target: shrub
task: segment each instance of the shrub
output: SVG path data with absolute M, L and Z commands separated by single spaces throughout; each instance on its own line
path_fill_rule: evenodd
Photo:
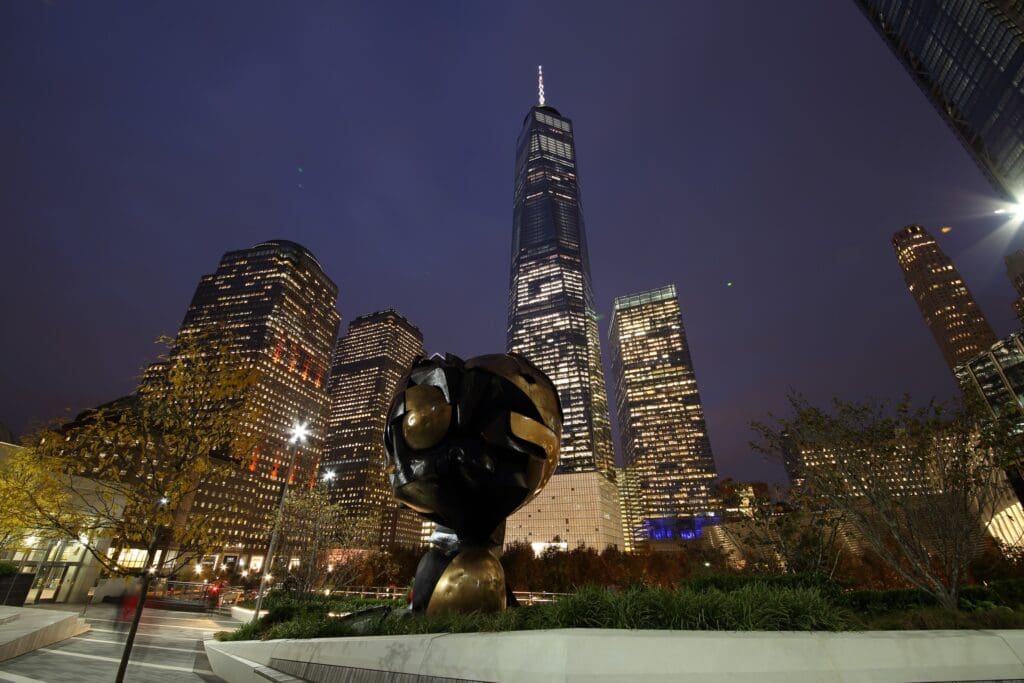
M 915 589 L 902 589 L 880 590 L 863 589 L 840 593 L 835 599 L 836 604 L 858 613 L 871 614 L 879 614 L 922 607 L 932 606 L 936 604 L 934 597 L 923 591 Z
M 1024 627 L 1024 612 L 1014 610 L 1005 606 L 998 606 L 993 608 L 974 611 L 953 611 L 935 607 L 927 607 L 885 614 L 864 616 L 858 624 L 859 628 L 871 630 L 958 629 L 1011 629 Z
M 261 627 L 259 623 L 246 622 L 233 631 L 225 631 L 217 632 L 214 636 L 216 640 L 221 641 L 255 640 L 259 638 Z
M 726 592 L 714 588 L 698 591 L 687 588 L 670 589 L 637 587 L 619 591 L 595 587 L 586 587 L 553 603 L 507 610 L 497 613 L 448 614 L 430 617 L 399 611 L 356 621 L 331 618 L 309 611 L 297 615 L 290 621 L 272 624 L 259 631 L 242 627 L 230 639 L 261 637 L 265 639 L 322 637 L 345 635 L 390 635 L 428 633 L 454 633 L 565 628 L 740 630 L 835 630 L 848 627 L 848 618 L 815 588 L 778 588 L 759 583 L 749 583 L 737 590 Z
M 713 574 L 691 578 L 682 585 L 696 591 L 705 591 L 711 589 L 716 589 L 725 592 L 735 591 L 753 584 L 769 586 L 775 588 L 811 588 L 816 589 L 824 595 L 831 597 L 839 594 L 843 587 L 835 580 L 820 574 L 793 574 L 771 575 L 741 574 Z
M 17 574 L 17 566 L 15 563 L 8 561 L 0 561 L 0 577 L 13 575 Z

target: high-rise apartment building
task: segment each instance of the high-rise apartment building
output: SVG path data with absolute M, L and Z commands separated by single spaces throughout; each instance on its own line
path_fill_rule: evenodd
M 313 479 L 323 444 L 328 404 L 326 388 L 331 350 L 340 320 L 337 308 L 337 289 L 310 251 L 294 242 L 273 239 L 250 248 L 226 253 L 214 273 L 202 277 L 180 328 L 179 337 L 216 331 L 227 332 L 232 346 L 223 363 L 256 370 L 258 379 L 243 398 L 256 410 L 251 428 L 257 444 L 245 463 L 224 482 L 200 491 L 190 510 L 213 517 L 215 531 L 230 541 L 223 562 L 230 565 L 239 560 L 248 561 L 253 569 L 261 568 L 268 533 L 290 460 L 289 448 L 298 448 L 292 483 L 307 483 Z M 311 430 L 307 441 L 294 447 L 288 444 L 292 428 L 302 422 Z M 160 372 L 159 364 L 146 372 Z
M 1024 324 L 1024 250 L 1018 250 L 1004 257 L 1007 271 L 1007 275 L 1014 287 L 1018 295 L 1013 304 L 1013 310 L 1020 321 Z
M 424 354 L 423 337 L 419 329 L 394 310 L 384 310 L 355 318 L 349 325 L 348 332 L 338 340 L 333 359 L 328 390 L 330 401 L 326 450 L 320 470 L 325 473 L 332 499 L 343 504 L 349 516 L 364 520 L 369 527 L 379 530 L 377 538 L 369 540 L 371 545 L 386 547 L 398 545 L 418 546 L 421 541 L 421 521 L 416 514 L 398 506 L 394 500 L 384 472 L 384 431 L 387 409 L 402 377 L 416 359 Z
M 932 236 L 920 225 L 910 225 L 893 235 L 892 242 L 906 283 L 951 370 L 989 348 L 997 339 L 960 274 Z
M 547 374 L 558 389 L 564 416 L 560 460 L 555 478 L 563 474 L 578 474 L 590 481 L 584 489 L 604 492 L 595 499 L 596 508 L 577 509 L 569 496 L 557 496 L 541 512 L 522 509 L 509 519 L 506 541 L 550 542 L 557 529 L 574 528 L 566 542 L 595 544 L 609 538 L 618 546 L 618 504 L 606 504 L 617 497 L 612 468 L 614 461 L 597 318 L 595 310 L 577 170 L 572 121 L 544 102 L 542 82 L 540 102 L 525 117 L 516 148 L 513 202 L 513 230 L 507 336 L 508 351 L 523 355 Z M 538 523 L 537 519 L 570 520 L 553 526 Z M 562 486 L 554 480 L 547 487 L 554 491 Z M 565 487 L 568 495 L 578 488 L 575 484 Z M 544 492 L 535 501 L 544 500 Z
M 1000 194 L 1010 201 L 1024 200 L 1024 5 L 1018 0 L 855 0 L 868 18 Z
M 714 492 L 717 475 L 675 286 L 668 286 L 616 298 L 609 333 L 615 380 L 617 411 L 627 480 L 633 479 L 636 511 L 632 514 L 632 545 L 638 546 L 657 536 L 663 537 L 682 521 L 718 515 L 721 505 Z

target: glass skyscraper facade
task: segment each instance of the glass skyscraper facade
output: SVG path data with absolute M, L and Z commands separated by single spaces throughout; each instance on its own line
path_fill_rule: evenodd
M 386 310 L 357 317 L 349 325 L 348 332 L 338 340 L 333 359 L 328 390 L 330 401 L 326 449 L 321 468 L 327 482 L 332 500 L 342 503 L 350 517 L 366 520 L 367 527 L 378 530 L 377 539 L 369 539 L 369 545 L 387 548 L 396 545 L 419 545 L 422 525 L 417 514 L 400 508 L 394 500 L 384 472 L 384 431 L 387 409 L 402 377 L 416 359 L 424 354 L 423 337 L 419 329 L 394 310 Z
M 871 22 L 951 128 L 993 185 L 1006 199 L 1024 201 L 1024 2 L 1020 0 L 855 0 Z
M 1023 333 L 1017 332 L 998 342 L 957 368 L 957 377 L 966 390 L 972 391 L 985 400 L 986 404 L 994 415 L 1012 415 L 1024 422 L 1024 344 Z
M 953 369 L 986 350 L 996 342 L 995 336 L 960 274 L 932 236 L 920 225 L 911 225 L 894 234 L 892 243 L 907 286 L 936 341 L 949 367 Z
M 572 121 L 542 101 L 527 113 L 516 145 L 513 200 L 513 227 L 507 336 L 507 350 L 523 355 L 546 373 L 557 387 L 564 415 L 559 468 L 555 476 L 575 474 L 572 483 L 552 480 L 544 492 L 508 520 L 506 541 L 551 542 L 555 536 L 574 547 L 578 542 L 601 548 L 622 543 L 613 465 L 614 460 L 597 318 L 593 295 L 579 182 Z
M 627 519 L 632 547 L 649 541 L 678 537 L 677 529 L 688 529 L 696 534 L 700 524 L 681 524 L 676 522 L 718 516 L 721 505 L 714 493 L 717 476 L 698 388 L 675 286 L 668 286 L 616 298 L 609 333 L 615 379 L 616 403 L 625 464 Z
M 201 278 L 179 332 L 179 337 L 217 330 L 229 331 L 232 347 L 223 360 L 227 364 L 255 370 L 258 378 L 243 399 L 255 408 L 253 421 L 249 426 L 258 443 L 245 462 L 224 482 L 199 491 L 190 511 L 211 516 L 215 532 L 231 541 L 224 551 L 227 564 L 246 557 L 258 568 L 268 539 L 268 531 L 290 459 L 289 433 L 297 423 L 307 423 L 311 432 L 305 443 L 299 444 L 292 484 L 307 484 L 313 480 L 323 447 L 328 404 L 326 388 L 331 350 L 341 317 L 337 310 L 337 289 L 310 251 L 292 241 L 272 240 L 250 248 L 226 253 L 214 273 Z M 160 372 L 159 364 L 148 369 L 146 374 Z
M 559 472 L 599 470 L 608 474 L 614 462 L 608 414 L 607 393 L 602 369 L 597 318 L 595 311 L 577 171 L 572 122 L 550 106 L 533 106 L 526 118 L 517 143 L 514 193 L 512 258 L 507 338 L 508 350 L 523 355 L 545 372 L 558 388 L 564 416 Z

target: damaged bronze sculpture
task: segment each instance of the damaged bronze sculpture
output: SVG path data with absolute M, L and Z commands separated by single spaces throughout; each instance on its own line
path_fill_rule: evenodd
M 507 517 L 541 491 L 558 464 L 562 417 L 556 386 L 537 367 L 518 354 L 493 354 L 463 360 L 449 354 L 416 361 L 400 384 L 389 410 L 385 428 L 386 470 L 396 500 L 438 525 L 431 548 L 419 562 L 413 587 L 412 610 L 432 615 L 444 612 L 497 611 L 505 608 L 512 597 L 499 560 Z

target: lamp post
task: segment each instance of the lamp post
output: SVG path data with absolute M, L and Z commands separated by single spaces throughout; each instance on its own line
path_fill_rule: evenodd
M 291 451 L 288 469 L 282 484 L 278 507 L 271 537 L 257 593 L 257 600 L 252 621 L 253 624 L 258 620 L 264 595 L 264 587 L 266 582 L 270 577 L 269 573 L 272 569 L 272 564 L 278 540 L 288 483 L 291 479 L 300 443 L 304 442 L 309 433 L 307 422 L 293 426 L 289 442 Z

